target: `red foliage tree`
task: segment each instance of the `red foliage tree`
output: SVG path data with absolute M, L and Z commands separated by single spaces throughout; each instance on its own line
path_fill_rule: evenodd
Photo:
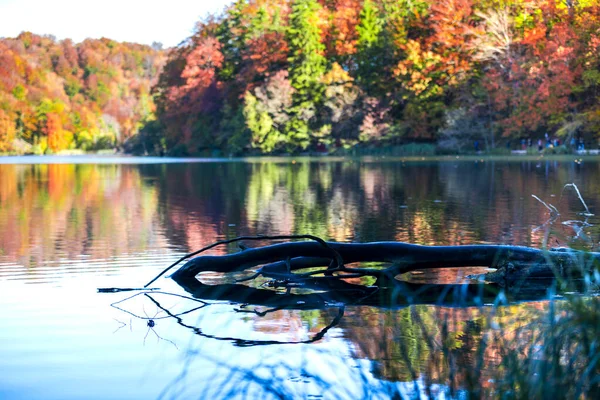
M 287 64 L 287 59 L 289 50 L 283 34 L 278 32 L 269 32 L 256 38 L 250 39 L 247 44 L 247 50 L 243 55 L 242 68 L 237 78 L 241 90 L 239 94 L 241 97 L 246 92 L 253 89 L 273 73 L 286 68 Z
M 330 22 L 324 32 L 324 42 L 326 46 L 326 53 L 328 57 L 336 59 L 345 58 L 356 53 L 357 37 L 357 32 L 356 28 L 359 22 L 359 17 L 362 6 L 363 0 L 331 0 L 323 2 L 325 7 L 329 10 L 329 18 Z

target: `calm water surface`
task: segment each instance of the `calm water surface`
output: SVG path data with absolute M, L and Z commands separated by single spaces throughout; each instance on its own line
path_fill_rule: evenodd
M 598 217 L 588 217 L 586 226 L 565 221 L 585 221 L 583 206 L 573 190 L 563 188 L 566 183 L 576 183 L 592 214 L 600 214 L 600 162 L 574 159 L 509 161 L 455 160 L 436 161 L 304 159 L 198 162 L 126 158 L 94 160 L 52 159 L 58 163 L 46 164 L 48 158 L 3 159 L 0 169 L 0 399 L 109 399 L 264 397 L 346 398 L 431 395 L 441 397 L 453 395 L 447 390 L 451 380 L 461 387 L 461 377 L 449 376 L 448 367 L 432 345 L 449 328 L 457 363 L 474 363 L 473 346 L 489 307 L 473 308 L 422 305 L 393 309 L 348 307 L 342 312 L 338 304 L 322 310 L 280 310 L 263 315 L 227 302 L 199 303 L 168 278 L 157 281 L 160 293 L 130 297 L 136 293 L 97 294 L 98 287 L 140 287 L 180 256 L 218 240 L 242 235 L 311 234 L 338 241 L 394 240 L 431 245 L 502 243 L 536 247 L 570 245 L 584 249 L 597 249 L 599 241 Z M 529 314 L 545 307 L 545 302 L 526 302 L 502 307 L 506 324 L 526 322 Z M 460 271 L 442 271 L 402 277 L 414 281 L 452 283 L 461 279 Z M 483 386 L 489 383 L 485 371 L 494 369 L 498 356 L 491 348 L 484 356 Z M 557 207 L 561 213 L 559 221 L 549 221 L 548 211 L 532 194 Z M 214 250 L 215 255 L 238 250 L 233 246 Z M 451 316 L 452 324 L 441 326 Z

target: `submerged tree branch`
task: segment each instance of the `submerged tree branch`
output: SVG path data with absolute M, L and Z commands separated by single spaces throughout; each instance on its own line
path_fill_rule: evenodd
M 496 269 L 477 278 L 507 287 L 511 287 L 525 280 L 550 281 L 557 279 L 582 279 L 600 263 L 600 254 L 567 249 L 543 250 L 526 247 L 501 245 L 433 246 L 425 246 L 396 242 L 350 243 L 317 242 L 289 242 L 245 250 L 237 253 L 221 256 L 203 256 L 192 259 L 177 270 L 171 277 L 179 283 L 196 277 L 199 273 L 209 271 L 223 273 L 239 272 L 244 270 L 258 268 L 255 275 L 245 280 L 262 276 L 286 282 L 304 282 L 327 279 L 342 279 L 350 277 L 371 276 L 377 278 L 379 287 L 400 274 L 421 269 L 431 269 L 482 266 Z M 347 267 L 347 265 L 361 262 L 378 262 L 392 264 L 384 269 Z M 332 253 L 336 254 L 342 259 L 331 266 Z M 314 269 L 306 273 L 293 272 L 308 268 Z

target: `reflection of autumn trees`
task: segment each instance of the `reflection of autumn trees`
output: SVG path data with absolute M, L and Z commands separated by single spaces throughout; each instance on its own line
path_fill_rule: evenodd
M 158 211 L 165 234 L 174 245 L 187 249 L 196 249 L 223 237 L 231 230 L 233 234 L 243 222 L 245 192 L 248 165 L 243 163 L 204 163 L 198 164 L 148 165 L 139 167 L 144 179 L 152 183 L 158 192 L 160 199 Z M 223 251 L 218 247 L 215 251 Z
M 116 255 L 144 249 L 145 243 L 160 249 L 166 242 L 185 250 L 197 249 L 215 240 L 245 234 L 314 234 L 331 240 L 353 241 L 397 240 L 425 244 L 463 244 L 488 242 L 539 246 L 544 239 L 545 231 L 533 229 L 548 219 L 548 211 L 530 196 L 534 194 L 558 206 L 565 219 L 581 219 L 576 213 L 583 209 L 574 193 L 568 190 L 561 194 L 565 183 L 576 182 L 592 211 L 597 210 L 598 178 L 600 167 L 597 163 L 575 164 L 541 160 L 516 163 L 482 162 L 367 162 L 363 161 L 311 162 L 300 159 L 295 162 L 205 163 L 128 166 L 104 165 L 0 165 L 0 247 L 5 257 L 31 266 L 38 261 L 87 254 L 101 256 Z M 567 242 L 573 230 L 559 222 L 552 226 L 551 236 L 561 243 Z M 597 228 L 593 226 L 588 229 L 592 239 L 598 236 Z
M 145 250 L 151 246 L 164 246 L 165 241 L 158 228 L 156 213 L 158 199 L 156 189 L 143 183 L 140 179 L 139 171 L 135 167 L 107 165 L 0 165 L 0 246 L 3 258 L 28 266 L 35 266 L 50 261 L 77 259 L 83 255 L 98 259 Z
M 597 206 L 598 184 L 593 177 L 598 173 L 598 163 L 585 164 L 585 168 L 577 163 L 539 160 L 516 163 L 480 162 L 476 164 L 460 163 L 453 167 L 440 164 L 440 173 L 445 184 L 444 198 L 449 199 L 450 213 L 456 216 L 456 220 L 465 222 L 472 226 L 473 230 L 481 233 L 473 240 L 500 243 L 540 246 L 543 240 L 543 230 L 534 231 L 534 227 L 541 225 L 549 218 L 548 211 L 530 195 L 535 194 L 558 207 L 562 215 L 562 220 L 581 219 L 577 213 L 584 209 L 572 189 L 563 190 L 566 183 L 575 182 L 583 190 L 582 196 Z M 554 240 L 550 246 L 567 245 L 572 231 L 562 226 L 559 221 L 553 228 Z
M 554 203 L 566 212 L 581 210 L 578 201 L 572 194 L 565 193 L 559 206 L 558 200 L 565 182 L 578 182 L 591 207 L 595 207 L 594 190 L 600 189 L 594 182 L 599 169 L 597 164 L 586 164 L 585 168 L 576 164 L 561 165 L 550 161 L 530 161 L 521 163 L 471 162 L 418 163 L 400 162 L 371 163 L 367 162 L 308 162 L 299 159 L 298 162 L 271 162 L 146 166 L 142 167 L 142 175 L 156 184 L 161 198 L 160 205 L 169 238 L 189 249 L 198 248 L 219 238 L 241 234 L 315 234 L 331 240 L 348 241 L 398 240 L 424 244 L 460 244 L 488 242 L 539 246 L 542 240 L 532 228 L 547 220 L 547 212 L 530 194 L 536 194 Z
M 549 305 L 545 302 L 532 302 L 496 308 L 458 308 L 418 305 L 398 310 L 383 310 L 366 307 L 349 308 L 340 325 L 346 338 L 351 341 L 356 357 L 372 360 L 372 370 L 380 378 L 392 381 L 412 381 L 423 376 L 432 383 L 440 383 L 455 389 L 462 388 L 487 391 L 494 388 L 493 380 L 497 378 L 503 355 L 508 351 L 527 347 L 539 327 L 536 322 Z
M 591 208 L 596 208 L 594 177 L 598 175 L 598 165 L 594 163 L 583 166 L 572 163 L 564 165 L 550 161 L 530 161 L 515 163 L 483 162 L 366 162 L 362 161 L 332 162 L 307 161 L 300 159 L 295 162 L 268 162 L 151 166 L 143 167 L 144 174 L 149 174 L 158 184 L 168 236 L 177 243 L 191 250 L 220 238 L 249 234 L 311 234 L 338 241 L 361 241 L 394 240 L 433 245 L 454 245 L 486 242 L 538 246 L 544 241 L 543 231 L 534 229 L 548 219 L 548 211 L 530 196 L 535 194 L 558 206 L 566 219 L 577 219 L 576 211 L 582 210 L 579 200 L 567 191 L 559 198 L 566 182 L 577 182 Z M 563 243 L 572 232 L 558 221 L 553 227 L 552 237 Z
M 306 340 L 318 333 L 329 324 L 336 316 L 339 311 L 335 308 L 322 310 L 278 310 L 267 314 L 258 318 L 253 318 L 254 330 L 263 333 L 276 334 L 279 336 L 285 335 L 285 341 L 298 342 Z M 325 340 L 328 340 L 326 335 Z
M 576 218 L 575 213 L 581 210 L 581 204 L 571 191 L 562 192 L 565 183 L 578 182 L 589 202 L 595 203 L 594 193 L 598 188 L 593 178 L 599 171 L 596 163 L 582 167 L 571 162 L 564 165 L 551 161 L 529 161 L 521 163 L 473 162 L 409 163 L 394 162 L 384 163 L 345 162 L 333 163 L 306 162 L 274 164 L 253 164 L 249 173 L 246 203 L 248 227 L 261 228 L 250 233 L 310 233 L 336 240 L 353 240 L 366 241 L 391 239 L 426 244 L 463 244 L 477 242 L 490 242 L 539 246 L 542 241 L 531 229 L 547 220 L 547 211 L 530 195 L 535 194 L 547 199 L 561 209 L 566 218 Z
M 396 311 L 375 309 L 366 307 L 354 308 L 341 323 L 344 330 L 344 335 L 353 343 L 357 357 L 373 360 L 382 360 L 373 367 L 377 375 L 382 378 L 406 381 L 415 380 L 420 374 L 419 366 L 427 360 L 430 350 L 427 346 L 420 328 L 411 317 L 411 308 Z M 431 315 L 426 312 L 421 314 L 427 320 L 426 324 L 431 326 Z

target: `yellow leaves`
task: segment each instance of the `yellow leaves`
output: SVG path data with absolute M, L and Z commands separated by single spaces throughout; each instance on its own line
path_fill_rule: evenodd
M 328 27 L 330 16 L 330 12 L 323 7 L 319 7 L 315 13 L 309 19 L 310 24 L 318 27 L 318 29 L 322 32 L 326 31 Z
M 26 65 L 25 61 L 19 56 L 15 54 L 14 55 L 14 60 L 16 71 L 16 73 L 20 76 L 24 78 L 26 73 L 25 69 Z
M 16 130 L 14 125 L 13 119 L 9 113 L 4 111 L 5 110 L 0 109 L 0 153 L 5 152 L 11 150 L 12 146 L 12 142 L 15 137 Z
M 399 63 L 394 71 L 394 74 L 397 76 L 403 76 L 408 75 L 408 69 L 405 63 L 401 62 L 403 63 Z
M 409 40 L 406 45 L 405 49 L 407 53 L 407 60 L 413 64 L 413 66 L 421 70 L 428 69 L 440 63 L 442 59 L 440 55 L 433 52 L 429 50 L 425 51 L 422 48 L 420 43 L 414 40 Z
M 330 70 L 323 75 L 321 79 L 325 85 L 340 84 L 351 86 L 354 79 L 350 76 L 348 72 L 341 67 L 337 62 L 334 62 Z
M 434 82 L 433 74 L 438 70 L 443 58 L 439 55 L 429 50 L 423 50 L 421 44 L 414 40 L 408 40 L 403 47 L 406 53 L 406 58 L 397 65 L 393 72 L 397 78 L 403 80 L 406 88 L 417 95 L 421 95 L 428 91 L 428 95 L 440 94 L 442 90 L 438 85 L 432 85 Z

